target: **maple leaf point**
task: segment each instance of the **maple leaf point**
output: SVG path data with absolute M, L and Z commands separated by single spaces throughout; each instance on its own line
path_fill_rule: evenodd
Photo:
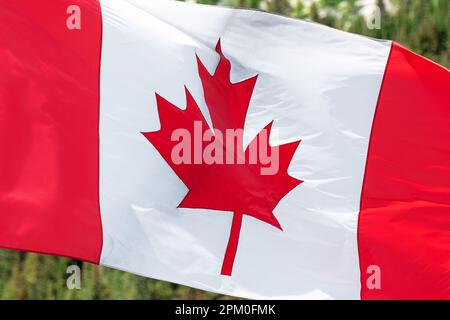
M 213 126 L 211 130 L 190 91 L 185 86 L 186 108 L 182 110 L 156 93 L 156 99 L 161 128 L 154 132 L 142 133 L 156 149 L 189 190 L 178 208 L 199 208 L 233 212 L 233 217 L 230 235 L 221 270 L 222 275 L 231 275 L 238 244 L 243 215 L 249 215 L 282 230 L 281 226 L 273 212 L 280 200 L 289 192 L 304 181 L 289 176 L 288 167 L 301 141 L 297 141 L 277 146 L 270 146 L 269 141 L 273 121 L 260 131 L 244 150 L 243 138 L 239 134 L 233 137 L 234 141 L 232 148 L 228 143 L 226 133 L 243 131 L 250 100 L 257 80 L 257 76 L 235 83 L 230 81 L 231 62 L 224 56 L 219 39 L 215 50 L 221 57 L 214 74 L 210 74 L 196 54 L 199 75 L 203 88 L 205 101 L 208 108 Z M 267 161 L 256 156 L 252 151 L 262 149 L 267 151 L 267 155 L 276 156 L 277 166 L 275 172 L 263 173 L 269 170 Z M 177 133 L 187 133 L 195 141 L 179 153 L 183 159 L 192 159 L 192 161 L 175 161 L 174 154 L 185 141 L 180 141 L 182 135 Z M 214 161 L 203 161 L 204 152 L 210 154 Z

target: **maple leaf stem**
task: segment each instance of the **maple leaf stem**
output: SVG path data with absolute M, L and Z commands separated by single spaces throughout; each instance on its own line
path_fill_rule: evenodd
M 221 275 L 231 276 L 238 245 L 240 233 L 242 223 L 242 219 L 243 213 L 233 212 L 233 219 L 228 243 L 223 262 L 222 266 Z

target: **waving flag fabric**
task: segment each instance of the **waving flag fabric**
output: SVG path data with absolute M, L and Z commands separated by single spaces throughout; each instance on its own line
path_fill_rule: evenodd
M 48 0 L 36 1 L 14 0 L 0 3 L 0 247 L 71 257 L 150 277 L 226 294 L 251 298 L 380 299 L 450 298 L 450 71 L 392 42 L 375 40 L 310 23 L 255 11 L 232 9 L 161 0 Z M 72 28 L 67 20 L 71 14 L 79 15 L 79 25 Z

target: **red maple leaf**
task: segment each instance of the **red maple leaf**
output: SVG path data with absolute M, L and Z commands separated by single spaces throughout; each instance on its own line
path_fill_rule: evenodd
M 225 141 L 226 132 L 243 130 L 248 107 L 258 76 L 236 83 L 231 83 L 230 78 L 231 62 L 223 55 L 219 39 L 216 49 L 221 58 L 214 74 L 210 74 L 197 55 L 199 75 L 203 86 L 205 99 L 211 118 L 214 130 L 210 129 L 196 102 L 186 87 L 185 89 L 187 104 L 185 110 L 180 109 L 156 93 L 156 97 L 161 127 L 159 131 L 143 133 L 187 187 L 189 191 L 178 207 L 187 208 L 199 208 L 233 212 L 233 220 L 229 240 L 221 271 L 221 275 L 231 275 L 238 244 L 243 214 L 248 215 L 272 225 L 281 230 L 281 226 L 272 212 L 280 200 L 290 191 L 303 182 L 288 175 L 288 167 L 300 141 L 277 146 L 270 146 L 269 140 L 272 123 L 268 124 L 252 141 L 244 151 L 243 138 L 239 134 L 233 137 L 235 144 L 232 149 Z M 173 159 L 174 148 L 181 142 L 173 138 L 173 134 L 178 129 L 182 129 L 193 137 L 194 141 L 190 149 L 182 152 L 181 156 L 193 158 L 192 162 L 181 163 Z M 267 174 L 261 173 L 269 165 L 259 157 L 256 160 L 252 151 L 265 148 L 268 155 L 277 155 L 278 167 L 277 173 Z M 201 158 L 203 152 L 209 152 L 218 159 L 222 156 L 230 161 L 218 161 L 206 163 Z

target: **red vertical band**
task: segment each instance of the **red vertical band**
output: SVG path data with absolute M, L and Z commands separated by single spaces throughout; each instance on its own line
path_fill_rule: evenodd
M 450 72 L 394 43 L 388 64 L 374 122 L 370 144 L 362 195 L 358 237 L 361 268 L 361 298 L 366 299 L 422 299 L 443 298 L 450 299 L 450 94 Z M 371 265 L 380 266 L 381 289 L 367 287 L 367 280 L 371 281 L 366 269 Z
M 0 7 L 0 209 L 0 247 L 67 256 L 98 263 L 102 244 L 101 225 L 99 209 L 99 131 L 99 79 L 102 25 L 100 7 L 98 1 L 80 0 L 43 0 L 37 1 L 16 0 L 1 2 Z M 70 15 L 66 11 L 71 4 L 80 7 L 81 30 L 69 30 L 65 21 Z

